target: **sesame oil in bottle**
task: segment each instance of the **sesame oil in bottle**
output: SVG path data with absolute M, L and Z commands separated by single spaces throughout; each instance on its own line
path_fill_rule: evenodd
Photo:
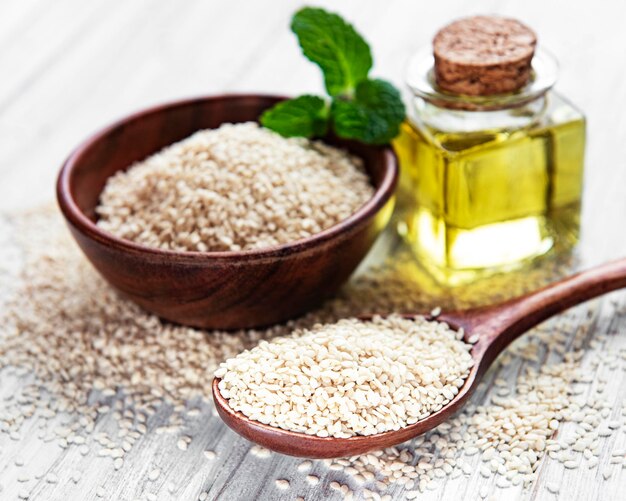
M 578 240 L 585 138 L 585 119 L 577 109 L 551 89 L 556 77 L 556 64 L 549 54 L 540 51 L 534 58 L 534 71 L 527 84 L 515 92 L 493 95 L 466 96 L 440 90 L 434 80 L 431 54 L 419 53 L 409 65 L 408 82 L 413 93 L 409 116 L 394 144 L 402 170 L 399 194 L 399 228 L 425 267 L 440 281 L 453 285 L 471 280 L 484 272 L 510 268 L 554 249 L 571 247 Z

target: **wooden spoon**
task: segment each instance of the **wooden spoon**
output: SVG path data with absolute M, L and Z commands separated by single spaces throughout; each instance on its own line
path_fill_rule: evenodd
M 390 431 L 368 436 L 355 436 L 348 438 L 324 438 L 297 432 L 291 432 L 250 420 L 242 414 L 231 409 L 227 400 L 219 393 L 219 379 L 214 379 L 212 387 L 215 404 L 219 414 L 226 424 L 242 436 L 265 447 L 284 454 L 312 458 L 329 458 L 353 456 L 399 444 L 428 431 L 442 423 L 462 407 L 476 388 L 482 376 L 505 347 L 520 335 L 551 316 L 589 299 L 626 286 L 626 259 L 621 259 L 577 274 L 547 286 L 539 290 L 497 305 L 440 314 L 436 320 L 445 322 L 455 329 L 464 328 L 466 341 L 478 337 L 470 352 L 475 362 L 465 382 L 454 399 L 441 409 L 422 420 L 396 431 Z

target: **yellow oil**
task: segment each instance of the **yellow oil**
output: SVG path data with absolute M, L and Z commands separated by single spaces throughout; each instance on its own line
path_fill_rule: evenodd
M 452 133 L 406 122 L 394 144 L 402 170 L 398 204 L 400 221 L 399 226 L 422 263 L 438 280 L 453 285 L 473 280 L 477 274 L 509 268 L 546 253 L 556 246 L 563 248 L 571 247 L 578 240 L 585 136 L 585 124 L 583 116 L 560 98 L 553 98 L 553 102 L 542 119 L 525 128 Z

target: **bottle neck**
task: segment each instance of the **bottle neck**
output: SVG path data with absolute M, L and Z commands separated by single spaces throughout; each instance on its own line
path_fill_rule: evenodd
M 409 119 L 416 125 L 423 126 L 440 131 L 455 133 L 519 129 L 528 127 L 539 121 L 545 112 L 550 95 L 546 93 L 539 96 L 530 101 L 514 106 L 501 109 L 475 110 L 456 109 L 434 103 L 427 99 L 417 96 L 413 96 L 408 112 Z

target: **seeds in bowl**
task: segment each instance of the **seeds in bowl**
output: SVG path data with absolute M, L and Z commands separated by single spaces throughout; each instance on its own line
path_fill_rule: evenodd
M 371 320 L 345 319 L 333 324 L 317 325 L 310 329 L 295 330 L 292 335 L 261 342 L 258 346 L 222 363 L 214 375 L 220 379 L 219 390 L 231 408 L 256 421 L 287 430 L 325 437 L 345 438 L 356 435 L 369 435 L 402 428 L 423 419 L 439 410 L 455 397 L 468 375 L 473 363 L 470 353 L 471 345 L 462 341 L 463 331 L 454 331 L 446 323 L 426 320 L 422 317 L 408 318 L 392 315 L 387 317 L 375 317 Z
M 285 138 L 252 122 L 236 124 L 225 124 L 216 129 L 202 130 L 113 176 L 106 183 L 97 208 L 98 226 L 118 237 L 152 247 L 177 251 L 238 251 L 264 248 L 288 243 L 312 236 L 348 218 L 373 196 L 374 190 L 360 160 L 342 150 L 322 143 L 301 138 Z

